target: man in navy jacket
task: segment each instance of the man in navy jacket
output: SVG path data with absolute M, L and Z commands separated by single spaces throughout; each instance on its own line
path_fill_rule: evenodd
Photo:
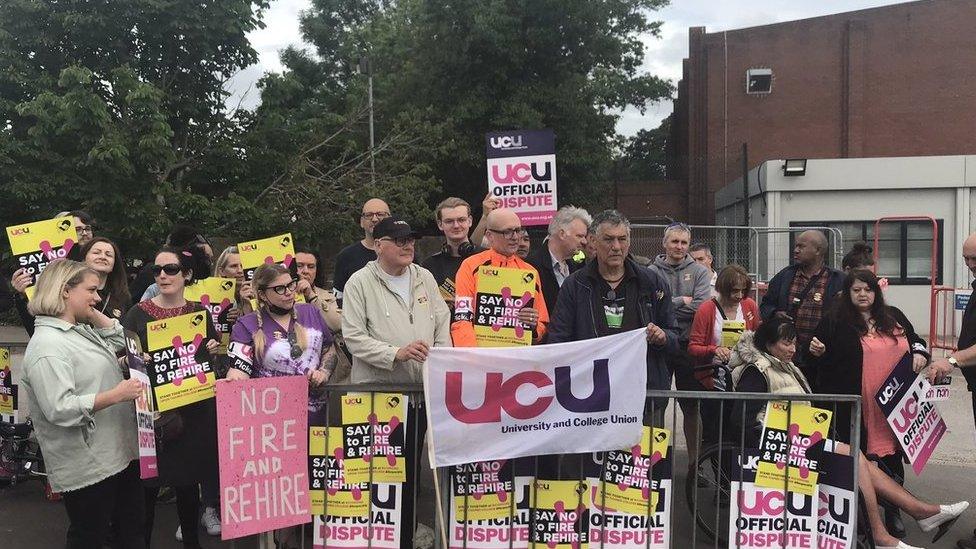
M 571 274 L 561 286 L 549 330 L 548 343 L 584 340 L 640 328 L 647 330 L 648 345 L 647 360 L 647 388 L 659 390 L 670 389 L 670 374 L 665 361 L 666 351 L 677 349 L 678 335 L 674 322 L 673 306 L 668 284 L 658 272 L 641 266 L 629 257 L 630 237 L 630 224 L 626 217 L 614 210 L 607 210 L 594 217 L 588 238 L 597 256 L 582 268 Z M 654 401 L 656 421 L 663 417 L 664 403 Z

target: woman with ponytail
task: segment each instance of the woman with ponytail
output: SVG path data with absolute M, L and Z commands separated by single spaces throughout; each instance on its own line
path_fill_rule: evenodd
M 335 367 L 336 361 L 332 335 L 317 305 L 294 302 L 299 281 L 292 277 L 288 268 L 278 264 L 265 264 L 256 269 L 252 282 L 259 303 L 258 310 L 241 317 L 233 328 L 228 350 L 229 368 L 227 376 L 229 380 L 290 375 L 306 375 L 310 382 L 309 409 L 309 424 L 324 425 L 325 395 L 320 389 L 329 379 Z

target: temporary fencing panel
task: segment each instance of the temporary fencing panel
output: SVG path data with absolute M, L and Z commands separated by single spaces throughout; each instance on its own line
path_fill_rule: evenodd
M 330 426 L 310 426 L 310 472 L 313 506 L 319 505 L 314 524 L 314 547 L 351 548 L 447 547 L 455 549 L 678 547 L 746 547 L 791 547 L 800 535 L 817 546 L 818 521 L 829 521 L 835 547 L 853 546 L 858 516 L 823 513 L 819 506 L 843 497 L 849 509 L 857 509 L 857 473 L 852 460 L 832 459 L 819 470 L 823 497 L 806 495 L 792 473 L 782 475 L 782 486 L 770 486 L 762 464 L 775 462 L 775 455 L 762 455 L 744 403 L 809 401 L 813 397 L 830 418 L 839 407 L 851 408 L 851 446 L 860 447 L 860 397 L 849 395 L 777 395 L 746 393 L 648 391 L 644 435 L 635 447 L 580 455 L 542 456 L 459 465 L 431 471 L 422 446 L 425 432 L 423 389 L 419 386 L 373 385 L 328 386 Z M 768 434 L 765 438 L 784 445 L 782 457 L 800 455 L 819 435 L 810 436 L 798 419 L 801 403 L 778 408 L 786 435 Z M 694 441 L 697 459 L 690 463 L 687 450 L 677 439 L 679 419 L 675 399 L 688 400 L 710 426 L 708 440 Z M 434 525 L 434 540 L 415 538 L 418 524 Z M 399 470 L 406 482 L 380 482 L 393 480 Z M 825 437 L 834 441 L 833 423 Z M 795 531 L 798 523 L 812 532 Z

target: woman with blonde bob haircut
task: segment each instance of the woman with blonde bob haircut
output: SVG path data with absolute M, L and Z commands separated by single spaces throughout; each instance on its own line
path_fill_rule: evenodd
M 135 418 L 133 400 L 144 396 L 144 386 L 136 380 L 124 378 L 115 355 L 126 347 L 122 326 L 99 310 L 99 273 L 84 264 L 69 259 L 50 263 L 39 277 L 36 292 L 29 305 L 30 312 L 35 315 L 35 332 L 24 355 L 22 384 L 33 407 L 32 418 L 52 489 L 62 493 L 70 524 L 66 536 L 68 549 L 98 547 L 105 545 L 113 519 L 117 527 L 114 547 L 127 548 L 145 547 L 143 528 L 144 500 L 139 473 Z

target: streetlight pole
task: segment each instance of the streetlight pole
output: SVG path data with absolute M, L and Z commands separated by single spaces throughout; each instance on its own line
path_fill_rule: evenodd
M 375 186 L 375 165 L 374 148 L 375 144 L 374 137 L 374 119 L 373 96 L 373 78 L 369 58 L 364 56 L 359 60 L 359 72 L 367 75 L 368 81 L 368 98 L 369 120 L 369 147 L 371 174 L 371 181 Z

